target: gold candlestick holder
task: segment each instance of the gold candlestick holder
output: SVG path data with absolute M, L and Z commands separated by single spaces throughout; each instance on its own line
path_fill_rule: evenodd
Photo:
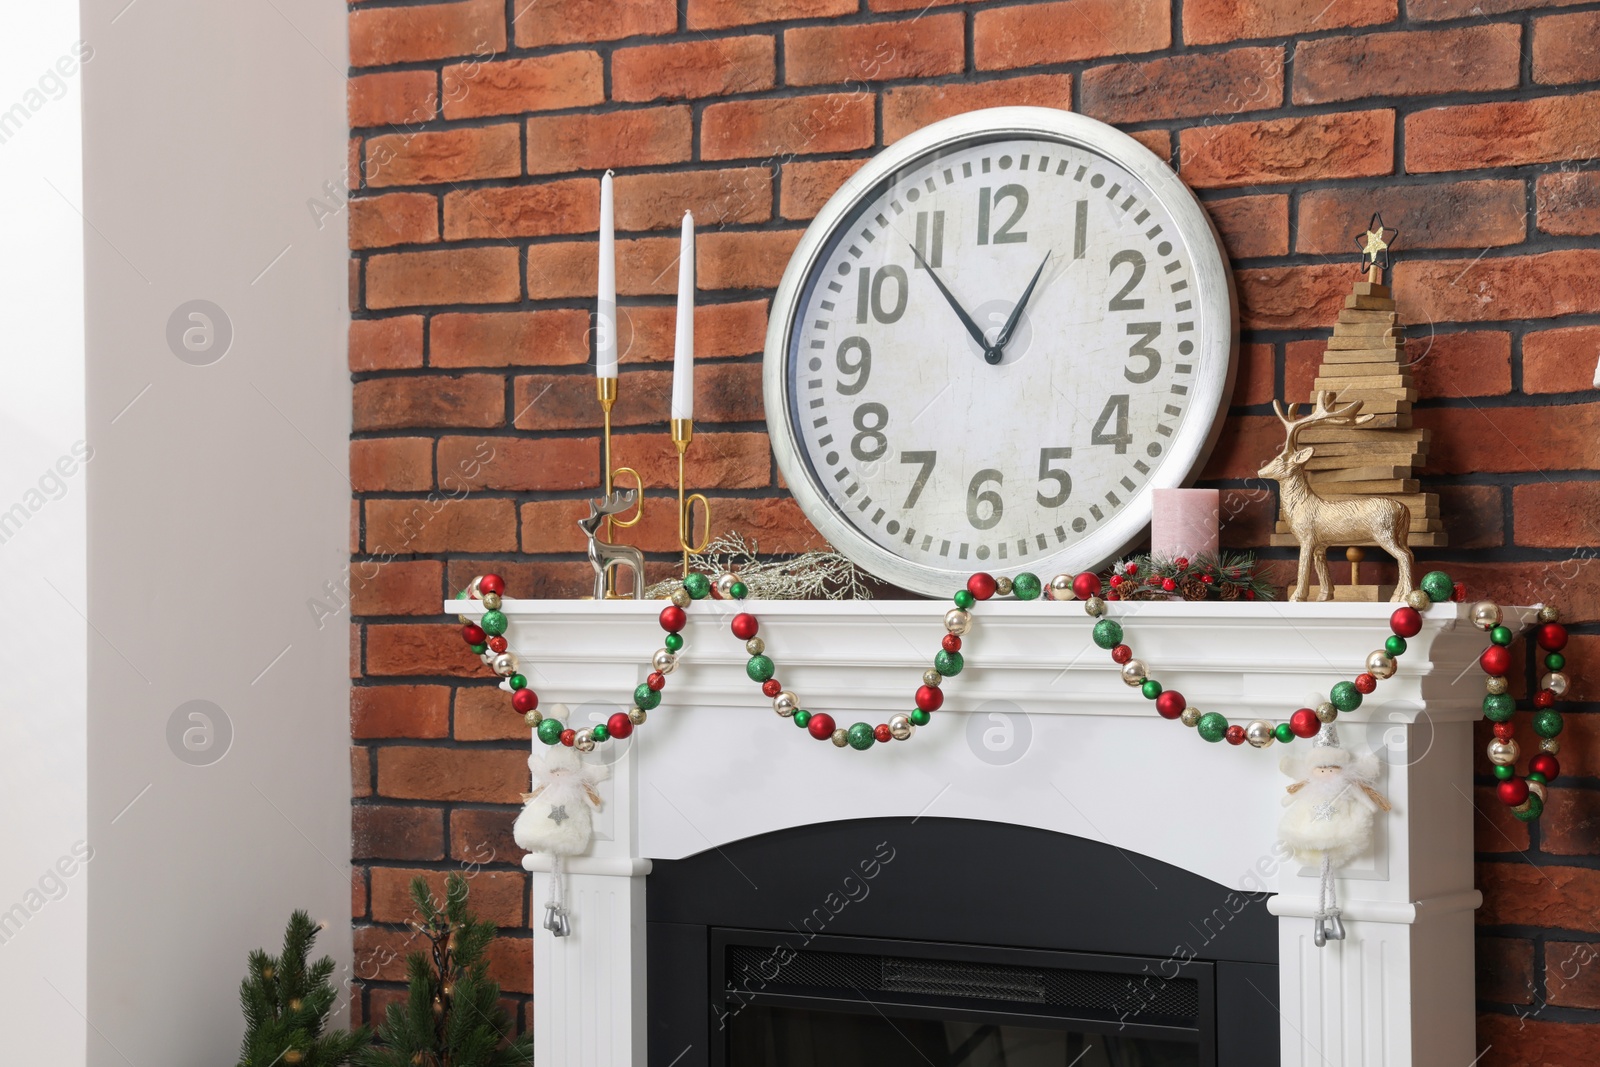
M 691 419 L 674 419 L 670 420 L 671 435 L 678 454 L 678 535 L 682 556 L 682 569 L 684 577 L 689 574 L 689 555 L 703 552 L 709 544 L 711 511 L 709 502 L 702 493 L 686 494 L 685 467 L 686 453 L 693 438 L 693 424 Z M 704 534 L 697 544 L 693 540 L 693 509 L 696 502 L 700 503 L 704 519 Z
M 634 527 L 641 521 L 644 497 L 642 479 L 638 472 L 630 467 L 612 468 L 612 410 L 618 396 L 618 379 L 614 377 L 598 377 L 597 382 L 597 395 L 603 414 L 602 439 L 603 458 L 602 467 L 603 494 L 609 499 L 615 490 L 615 482 L 626 476 L 631 476 L 635 483 L 635 505 L 631 517 L 607 516 L 604 522 L 604 541 L 614 543 L 614 530 Z M 605 599 L 620 599 L 624 597 L 617 591 L 617 576 L 615 568 L 604 571 Z M 642 589 L 643 573 L 634 575 L 634 580 Z

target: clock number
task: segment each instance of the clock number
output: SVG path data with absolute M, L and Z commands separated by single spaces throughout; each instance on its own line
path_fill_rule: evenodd
M 967 514 L 969 522 L 975 529 L 984 530 L 994 527 L 1001 521 L 1003 514 L 1003 503 L 999 494 L 995 489 L 981 489 L 984 484 L 991 481 L 997 486 L 1003 484 L 1003 476 L 1000 471 L 993 469 L 982 469 L 977 472 L 969 484 L 967 499 Z M 990 510 L 986 516 L 980 516 L 978 510 L 979 504 L 987 504 Z
M 883 457 L 887 450 L 886 435 L 881 432 L 887 424 L 888 414 L 885 406 L 874 401 L 856 407 L 853 417 L 853 424 L 859 432 L 853 438 L 851 444 L 852 455 L 860 461 L 874 461 Z M 867 425 L 870 416 L 873 425 Z
M 1115 394 L 1110 397 L 1092 430 L 1090 443 L 1094 445 L 1114 444 L 1116 454 L 1125 454 L 1133 437 L 1128 429 L 1129 394 Z M 1107 433 L 1107 428 L 1114 418 L 1115 422 L 1114 431 Z
M 921 468 L 914 480 L 902 508 L 907 510 L 914 507 L 922 492 L 935 465 L 938 452 L 930 450 L 928 451 L 912 451 L 902 452 L 900 456 L 901 464 L 913 463 L 920 464 Z
M 1128 280 L 1111 300 L 1109 306 L 1111 311 L 1144 309 L 1144 300 L 1140 298 L 1129 298 L 1128 294 L 1132 292 L 1143 278 L 1146 268 L 1146 262 L 1144 256 L 1136 250 L 1124 250 L 1115 254 L 1110 261 L 1108 274 L 1114 276 L 1119 266 L 1123 264 L 1130 264 L 1133 272 Z
M 1052 481 L 1056 483 L 1057 491 L 1048 495 L 1041 489 L 1036 495 L 1037 502 L 1042 506 L 1048 508 L 1056 508 L 1065 503 L 1071 494 L 1072 483 L 1070 475 L 1067 471 L 1053 468 L 1050 463 L 1055 460 L 1070 459 L 1072 452 L 1071 447 L 1047 447 L 1040 450 L 1039 481 Z
M 1125 368 L 1124 374 L 1128 381 L 1137 384 L 1147 383 L 1155 377 L 1161 368 L 1162 361 L 1160 353 L 1149 343 L 1161 334 L 1161 325 L 1158 321 L 1157 322 L 1131 323 L 1127 325 L 1127 332 L 1130 336 L 1138 335 L 1138 339 L 1130 347 L 1128 356 L 1143 358 L 1146 362 L 1145 368 L 1137 372 L 1130 368 Z
M 1016 204 L 1009 217 L 993 234 L 993 243 L 1024 243 L 1028 239 L 1025 231 L 1012 232 L 1012 228 L 1020 221 L 1028 205 L 1028 193 L 1026 188 L 1017 184 L 1007 184 L 993 191 L 987 186 L 980 189 L 977 245 L 991 244 L 990 229 L 991 206 L 998 209 L 1002 201 L 1013 200 Z
M 1075 224 L 1073 250 L 1073 259 L 1083 259 L 1086 253 L 1089 203 L 1087 199 L 1081 199 L 1076 202 L 1075 209 Z
M 915 245 L 920 261 L 915 265 L 915 269 L 923 269 L 924 261 L 929 267 L 937 268 L 942 266 L 942 249 L 945 213 L 941 210 L 932 212 L 931 239 L 930 244 L 930 213 L 923 211 L 916 213 L 916 226 Z
M 839 393 L 845 395 L 854 395 L 860 393 L 865 387 L 870 376 L 871 366 L 871 349 L 866 339 L 858 336 L 851 336 L 841 342 L 836 354 L 836 363 L 841 375 L 856 375 L 854 381 L 847 383 L 841 380 L 836 383 L 836 388 Z M 859 358 L 852 362 L 848 357 L 852 349 L 859 351 Z
M 905 269 L 893 265 L 879 268 L 875 274 L 867 267 L 858 268 L 858 298 L 857 323 L 868 323 L 869 310 L 872 317 L 884 324 L 894 323 L 902 316 L 906 308 L 908 295 L 908 281 Z M 895 302 L 892 309 L 886 308 L 883 299 L 885 281 L 893 280 L 896 284 Z

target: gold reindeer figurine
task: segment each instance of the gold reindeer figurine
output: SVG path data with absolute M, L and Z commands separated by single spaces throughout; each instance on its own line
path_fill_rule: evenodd
M 1336 545 L 1355 546 L 1373 542 L 1387 551 L 1398 561 L 1398 583 L 1391 601 L 1401 601 L 1412 588 L 1413 555 L 1408 546 L 1411 513 L 1405 503 L 1380 496 L 1332 501 L 1320 497 L 1306 479 L 1305 466 L 1314 453 L 1312 447 L 1298 447 L 1299 431 L 1318 423 L 1339 426 L 1358 426 L 1372 419 L 1371 415 L 1355 415 L 1362 403 L 1357 400 L 1329 410 L 1330 391 L 1319 391 L 1311 414 L 1296 419 L 1299 405 L 1291 404 L 1286 412 L 1280 402 L 1274 400 L 1274 411 L 1286 429 L 1286 442 L 1281 452 L 1259 470 L 1259 476 L 1277 481 L 1280 487 L 1280 511 L 1300 545 L 1296 587 L 1288 598 L 1291 602 L 1307 600 L 1310 571 L 1314 566 L 1319 586 L 1318 601 L 1332 600 L 1333 592 L 1326 556 L 1327 549 Z

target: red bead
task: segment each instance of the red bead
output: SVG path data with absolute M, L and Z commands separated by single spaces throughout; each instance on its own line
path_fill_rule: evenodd
M 523 688 L 512 693 L 512 706 L 516 711 L 525 714 L 538 708 L 538 698 L 534 691 L 528 688 Z
M 1131 660 L 1132 656 L 1132 651 L 1130 647 L 1125 644 L 1120 644 L 1111 649 L 1110 655 L 1114 662 L 1118 664 L 1125 664 Z
M 616 739 L 625 739 L 633 733 L 634 725 L 625 712 L 617 712 L 610 716 L 607 722 L 607 732 L 610 737 Z
M 503 594 L 505 587 L 504 581 L 499 575 L 493 574 L 483 575 L 479 580 L 478 585 L 480 593 L 488 593 Z
M 1568 634 L 1566 628 L 1559 623 L 1551 622 L 1540 626 L 1536 632 L 1536 640 L 1540 647 L 1549 652 L 1559 652 L 1568 644 Z
M 734 616 L 730 625 L 733 635 L 741 640 L 747 641 L 755 637 L 759 630 L 759 623 L 755 616 L 747 613 L 741 613 Z
M 1556 695 L 1553 690 L 1547 689 L 1541 689 L 1533 698 L 1533 703 L 1535 708 L 1542 709 L 1553 707 L 1556 702 Z
M 497 654 L 505 652 L 508 646 L 506 639 L 502 636 L 495 636 L 488 639 L 487 644 L 489 649 Z
M 874 728 L 873 732 L 875 740 L 880 743 L 887 743 L 893 739 L 888 725 L 884 724 L 880 724 Z
M 941 643 L 943 649 L 948 652 L 960 652 L 962 645 L 962 638 L 955 634 L 946 634 Z
M 1422 618 L 1417 611 L 1408 606 L 1403 606 L 1392 613 L 1390 621 L 1392 632 L 1404 638 L 1410 638 L 1416 636 L 1422 628 Z
M 830 738 L 836 728 L 833 717 L 826 713 L 814 713 L 807 723 L 806 728 L 812 737 L 822 741 Z
M 1232 724 L 1227 729 L 1225 733 L 1225 739 L 1229 744 L 1237 746 L 1243 743 L 1246 739 L 1246 732 L 1244 726 L 1237 724 Z
M 1124 580 L 1123 576 L 1118 574 L 1114 574 L 1110 577 L 1109 582 L 1110 586 L 1114 589 L 1121 586 Z
M 941 688 L 923 685 L 917 691 L 915 697 L 916 704 L 919 709 L 931 712 L 937 710 L 942 706 L 943 694 Z
M 762 683 L 762 691 L 764 695 L 770 698 L 775 698 L 782 690 L 781 682 L 775 678 L 771 678 Z
M 569 728 L 562 731 L 559 738 L 561 744 L 568 747 L 572 747 L 574 745 L 576 734 L 575 730 Z
M 1313 710 L 1306 708 L 1300 708 L 1292 714 L 1289 721 L 1290 729 L 1299 738 L 1310 738 L 1315 736 L 1319 733 L 1322 724 Z
M 1490 645 L 1482 654 L 1479 661 L 1480 666 L 1485 673 L 1492 676 L 1504 675 L 1510 670 L 1512 663 L 1510 651 L 1506 647 L 1498 645 Z
M 967 590 L 978 600 L 986 600 L 992 597 L 997 591 L 997 582 L 995 578 L 986 572 L 977 572 L 970 577 L 966 584 Z
M 680 632 L 686 624 L 686 614 L 683 609 L 673 605 L 669 605 L 661 611 L 659 618 L 660 624 L 665 631 L 672 633 Z
M 461 631 L 464 641 L 469 645 L 484 643 L 487 635 L 481 627 L 472 623 L 463 624 Z
M 1183 712 L 1187 706 L 1186 701 L 1182 694 L 1174 690 L 1165 690 L 1159 694 L 1156 700 L 1156 709 L 1159 715 L 1167 719 L 1177 719 Z
M 1355 677 L 1353 683 L 1358 691 L 1363 694 L 1371 694 L 1377 687 L 1377 680 L 1371 673 L 1363 673 Z
M 1530 764 L 1530 771 L 1543 774 L 1547 782 L 1553 781 L 1559 776 L 1560 770 L 1559 761 L 1552 753 L 1541 752 L 1532 757 Z
M 1496 738 L 1502 740 L 1509 740 L 1513 738 L 1515 734 L 1515 725 L 1511 722 L 1498 722 L 1493 725 L 1493 733 Z
M 1528 782 L 1522 778 L 1513 777 L 1499 782 L 1497 786 L 1497 793 L 1501 801 L 1509 806 L 1516 806 L 1527 800 L 1530 792 Z
M 665 676 L 659 672 L 652 672 L 647 676 L 646 683 L 651 690 L 659 691 L 664 688 L 666 680 Z
M 1161 583 L 1162 589 L 1167 592 L 1175 591 L 1177 587 L 1176 582 L 1170 578 L 1164 578 Z
M 1075 597 L 1080 600 L 1086 600 L 1100 593 L 1103 587 L 1100 578 L 1092 572 L 1084 571 L 1073 578 L 1072 587 Z

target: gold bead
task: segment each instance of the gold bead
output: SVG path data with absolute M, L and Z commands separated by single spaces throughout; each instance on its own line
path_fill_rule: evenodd
M 1526 800 L 1521 803 L 1512 807 L 1511 810 L 1515 813 L 1527 813 L 1531 808 L 1531 800 Z M 1530 798 L 1532 795 L 1531 785 L 1535 783 L 1530 783 Z
M 1549 605 L 1545 605 L 1538 610 L 1537 618 L 1539 622 L 1544 623 L 1557 622 L 1560 618 L 1560 612 L 1556 607 Z
M 1097 595 L 1091 597 L 1084 601 L 1086 613 L 1092 617 L 1100 617 L 1106 612 L 1106 603 L 1104 599 Z
M 997 586 L 996 592 L 1001 596 L 1008 596 L 1012 594 L 1013 590 L 1013 579 L 1009 577 L 1003 576 L 996 580 Z
M 1188 727 L 1196 727 L 1201 717 L 1202 713 L 1199 709 L 1192 706 L 1187 706 L 1180 716 L 1180 720 L 1182 724 Z
M 747 654 L 751 656 L 762 655 L 765 650 L 765 645 L 764 640 L 758 637 L 754 637 L 746 641 L 745 647 Z
M 942 684 L 942 677 L 937 670 L 931 668 L 923 672 L 922 681 L 925 686 L 937 688 Z
M 587 753 L 593 750 L 596 744 L 593 736 L 587 733 L 583 733 L 578 735 L 575 741 L 575 747 L 581 752 Z
M 1539 744 L 1540 750 L 1554 755 L 1559 754 L 1561 747 L 1558 738 L 1543 738 Z
M 1075 599 L 1073 591 L 1073 576 L 1066 574 L 1059 574 L 1050 579 L 1048 587 L 1051 598 L 1060 601 L 1065 601 Z
M 663 675 L 672 673 L 675 669 L 677 664 L 677 656 L 666 648 L 660 648 L 652 655 L 652 667 Z
M 628 718 L 633 725 L 641 725 L 645 723 L 647 719 L 647 713 L 643 708 L 634 707 L 628 713 Z
M 670 596 L 671 603 L 680 608 L 688 608 L 692 602 L 692 597 L 684 587 L 680 586 L 673 590 Z
M 1474 626 L 1481 630 L 1489 630 L 1501 623 L 1503 616 L 1500 607 L 1492 601 L 1485 600 L 1474 604 L 1470 610 L 1470 617 Z
M 1123 682 L 1130 687 L 1140 687 L 1147 678 L 1147 667 L 1143 661 L 1135 658 L 1122 665 L 1120 671 Z
M 1388 679 L 1396 673 L 1396 662 L 1384 650 L 1375 650 L 1368 655 L 1365 665 L 1368 673 L 1379 679 Z
M 1513 765 L 1520 755 L 1520 748 L 1514 739 L 1496 739 L 1490 741 L 1487 751 L 1490 762 L 1499 765 Z
M 944 625 L 949 633 L 959 636 L 964 635 L 969 631 L 971 623 L 971 617 L 969 612 L 958 608 L 951 608 L 944 617 Z
M 1324 701 L 1317 706 L 1315 713 L 1319 721 L 1324 724 L 1335 722 L 1339 714 L 1338 710 L 1332 703 Z
M 1246 739 L 1251 746 L 1258 748 L 1267 748 L 1275 742 L 1274 726 L 1262 720 L 1254 720 L 1246 726 Z
M 481 597 L 481 602 L 486 610 L 499 610 L 502 605 L 502 598 L 500 594 L 496 593 L 486 593 Z
M 835 747 L 842 748 L 847 747 L 849 743 L 849 738 L 848 731 L 844 728 L 838 728 L 831 734 L 831 741 Z
M 525 714 L 524 718 L 526 725 L 532 728 L 536 727 L 543 721 L 543 714 L 536 709 L 530 711 Z
M 1509 685 L 1508 679 L 1503 676 L 1489 676 L 1486 680 L 1486 690 L 1489 694 L 1496 695 L 1502 694 L 1508 691 Z
M 1563 672 L 1550 672 L 1541 677 L 1540 688 L 1549 690 L 1559 697 L 1565 695 L 1571 686 L 1568 678 Z
M 1414 589 L 1406 594 L 1405 601 L 1411 608 L 1420 612 L 1428 610 L 1433 602 L 1427 593 L 1420 589 Z
M 773 700 L 773 708 L 778 715 L 786 717 L 792 716 L 799 707 L 799 701 L 797 695 L 791 691 L 784 690 L 780 692 Z
M 914 733 L 916 728 L 905 714 L 892 716 L 888 723 L 891 736 L 897 740 L 906 740 Z

